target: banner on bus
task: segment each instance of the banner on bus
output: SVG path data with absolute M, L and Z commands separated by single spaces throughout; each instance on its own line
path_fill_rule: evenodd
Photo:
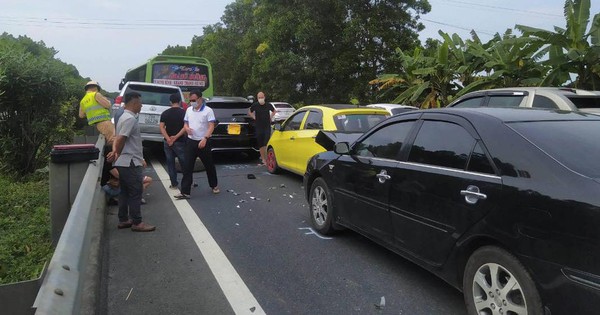
M 183 86 L 206 87 L 208 82 L 208 68 L 204 66 L 192 65 L 162 64 L 155 64 L 153 67 L 153 83 L 159 84 Z

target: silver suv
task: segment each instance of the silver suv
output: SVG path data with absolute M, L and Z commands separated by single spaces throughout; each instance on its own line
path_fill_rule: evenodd
M 141 96 L 143 106 L 142 107 L 139 117 L 140 130 L 142 139 L 146 141 L 159 142 L 163 142 L 163 137 L 160 132 L 159 125 L 160 117 L 163 112 L 170 107 L 170 95 L 176 93 L 180 94 L 182 100 L 184 99 L 183 94 L 180 88 L 175 86 L 130 81 L 125 84 L 122 89 L 113 106 L 113 116 L 117 111 L 121 110 L 124 105 L 123 100 L 124 95 L 129 92 L 138 92 Z
M 468 93 L 448 105 L 448 107 L 458 107 L 462 108 L 473 107 L 515 107 L 538 108 L 554 109 L 600 113 L 600 92 L 577 89 L 565 88 L 543 87 L 519 87 L 517 88 L 505 88 L 485 90 Z

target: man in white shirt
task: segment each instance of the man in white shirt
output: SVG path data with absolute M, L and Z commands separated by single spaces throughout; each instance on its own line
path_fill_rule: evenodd
M 191 91 L 189 98 L 189 103 L 184 119 L 184 127 L 187 133 L 187 139 L 185 151 L 185 164 L 183 168 L 183 176 L 181 183 L 180 193 L 174 197 L 177 199 L 190 199 L 191 187 L 193 179 L 193 169 L 196 158 L 199 157 L 205 167 L 209 185 L 215 195 L 219 193 L 216 169 L 213 160 L 210 142 L 210 138 L 215 128 L 217 122 L 212 109 L 206 105 L 205 101 L 202 97 L 202 93 L 198 91 Z

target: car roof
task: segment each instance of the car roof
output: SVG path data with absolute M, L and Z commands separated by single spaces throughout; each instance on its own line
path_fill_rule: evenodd
M 132 85 L 147 86 L 151 86 L 169 88 L 174 88 L 180 90 L 180 88 L 176 86 L 170 85 L 159 84 L 153 83 L 142 82 L 134 81 L 128 81 L 124 87 L 127 86 Z
M 413 115 L 416 113 L 437 113 L 452 114 L 462 116 L 468 119 L 490 119 L 499 120 L 503 122 L 547 121 L 584 120 L 600 120 L 600 116 L 579 111 L 553 110 L 533 108 L 501 108 L 480 107 L 476 108 L 451 108 L 431 109 L 407 112 L 394 117 L 401 117 L 407 115 Z
M 417 107 L 408 105 L 397 104 L 381 103 L 378 103 L 374 104 L 370 104 L 365 106 L 367 107 L 374 108 L 372 107 L 389 109 L 400 108 L 412 108 L 417 109 Z
M 275 102 L 270 102 L 270 103 L 275 105 L 276 104 L 283 104 L 292 106 L 287 102 L 283 102 L 277 101 Z
M 369 108 L 367 107 L 348 104 L 322 104 L 320 105 L 309 105 L 301 107 L 300 109 L 312 109 L 310 108 L 318 109 L 329 112 L 340 112 L 344 111 L 345 112 L 349 111 L 364 112 L 380 112 L 384 114 L 389 114 L 386 109 L 376 108 Z
M 473 95 L 477 95 L 488 94 L 498 92 L 522 92 L 535 93 L 539 91 L 546 91 L 555 92 L 563 94 L 580 95 L 598 95 L 599 92 L 595 91 L 590 91 L 581 89 L 577 89 L 565 87 L 508 87 L 506 88 L 499 88 L 483 90 L 475 91 L 465 94 L 462 98 L 466 96 Z
M 227 96 L 215 96 L 206 100 L 207 103 L 217 102 L 226 103 L 250 103 L 252 102 L 243 97 Z

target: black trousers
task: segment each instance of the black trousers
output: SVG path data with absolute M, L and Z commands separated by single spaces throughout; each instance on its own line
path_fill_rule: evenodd
M 208 179 L 209 186 L 212 188 L 217 187 L 218 183 L 216 169 L 213 160 L 210 143 L 210 139 L 204 148 L 200 149 L 198 147 L 200 141 L 193 140 L 188 138 L 186 143 L 185 152 L 185 164 L 183 170 L 183 177 L 181 181 L 181 193 L 188 195 L 190 195 L 193 178 L 193 170 L 197 156 L 200 158 L 205 168 Z
M 131 219 L 136 225 L 142 222 L 141 209 L 141 201 L 143 193 L 143 171 L 141 166 L 135 166 L 132 161 L 130 167 L 117 167 L 119 174 L 119 184 L 121 190 L 119 196 L 119 208 L 118 215 L 120 223 Z

